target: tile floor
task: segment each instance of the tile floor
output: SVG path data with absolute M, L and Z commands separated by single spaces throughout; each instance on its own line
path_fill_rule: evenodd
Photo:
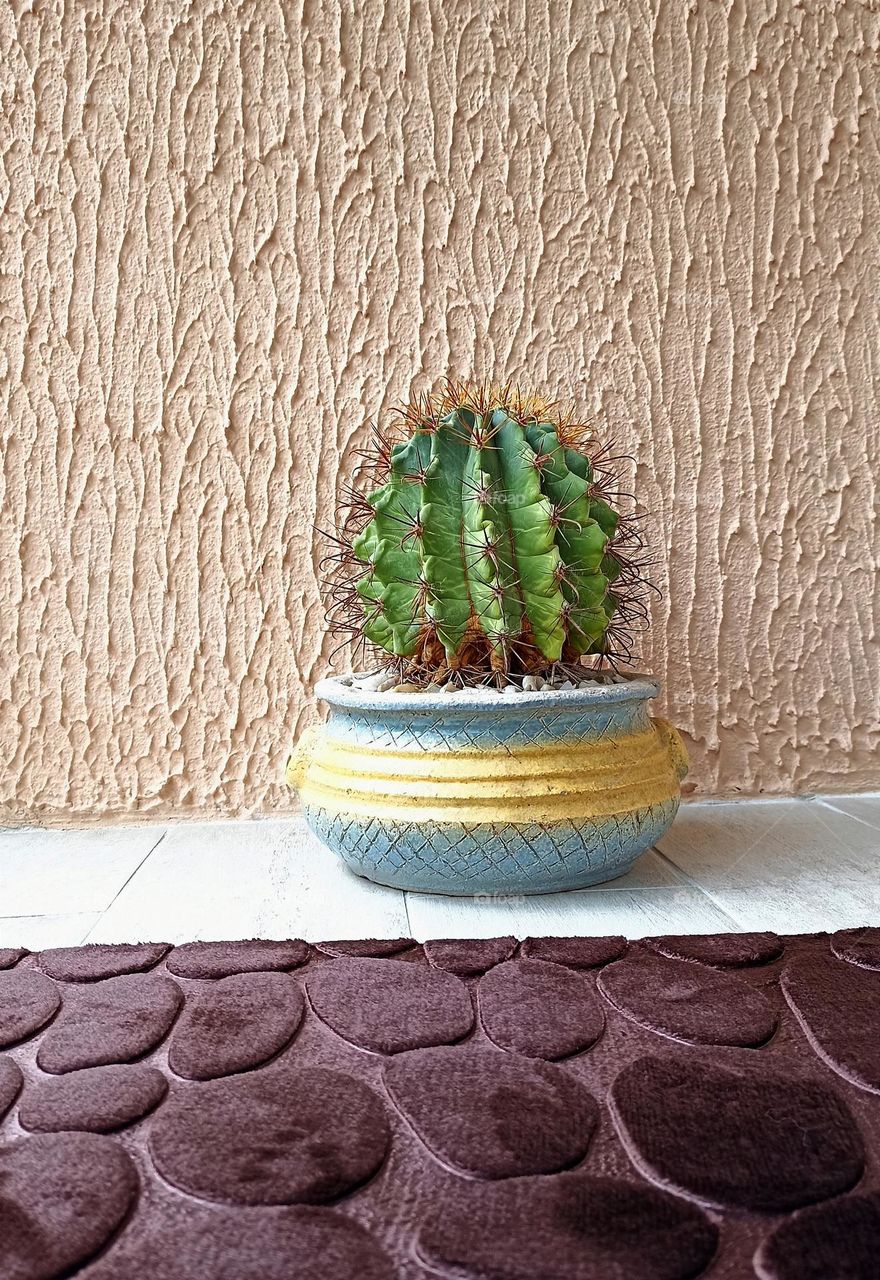
M 416 937 L 622 933 L 632 937 L 654 934 L 767 929 L 790 933 L 880 923 L 880 795 L 685 805 L 669 834 L 627 876 L 608 885 L 572 893 L 490 900 L 407 894 L 359 880 L 311 836 L 299 819 L 62 831 L 0 830 L 0 946 L 23 945 L 32 949 L 92 942 L 298 936 L 313 941 L 327 938 L 412 935 Z

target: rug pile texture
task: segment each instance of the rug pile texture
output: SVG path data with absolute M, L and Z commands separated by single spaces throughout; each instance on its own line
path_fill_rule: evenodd
M 298 940 L 92 946 L 42 952 L 0 951 L 0 1280 L 428 1280 L 436 1276 L 472 1280 L 713 1280 L 877 1280 L 880 1263 L 880 928 L 787 938 L 764 934 L 650 938 L 633 944 L 616 937 L 302 943 Z

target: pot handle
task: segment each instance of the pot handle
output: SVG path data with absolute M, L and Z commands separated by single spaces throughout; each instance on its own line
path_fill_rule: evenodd
M 652 717 L 652 721 L 663 743 L 671 758 L 676 774 L 680 782 L 689 771 L 689 762 L 687 752 L 679 732 L 667 719 Z
M 298 790 L 303 784 L 308 768 L 317 733 L 315 725 L 309 725 L 303 731 L 294 745 L 286 766 L 286 782 L 291 789 Z

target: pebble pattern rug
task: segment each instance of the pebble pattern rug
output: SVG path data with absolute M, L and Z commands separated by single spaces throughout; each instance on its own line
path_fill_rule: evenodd
M 0 952 L 0 1280 L 428 1280 L 435 1276 L 472 1280 L 730 1280 L 878 1280 L 880 1258 L 880 928 L 783 939 L 770 934 L 654 938 L 628 944 L 621 938 L 498 938 L 476 941 L 250 942 L 90 946 L 42 953 Z

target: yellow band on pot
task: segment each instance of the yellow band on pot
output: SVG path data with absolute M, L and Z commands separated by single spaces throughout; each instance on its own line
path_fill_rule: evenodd
M 522 823 L 601 818 L 650 807 L 676 797 L 685 759 L 678 733 L 664 722 L 653 722 L 650 729 L 614 739 L 545 742 L 539 747 L 471 751 L 459 750 L 393 750 L 340 741 L 319 730 L 291 759 L 288 769 L 288 783 L 299 788 L 303 804 L 334 812 L 393 819 L 405 813 L 408 822 L 483 823 Z

